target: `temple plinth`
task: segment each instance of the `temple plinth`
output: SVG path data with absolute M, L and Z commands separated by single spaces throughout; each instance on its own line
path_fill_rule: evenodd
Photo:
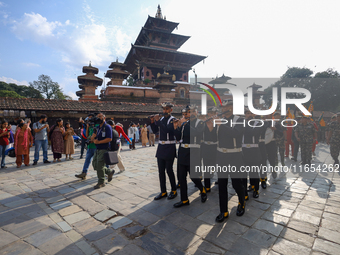
M 91 61 L 89 65 L 90 66 L 84 66 L 82 70 L 83 73 L 86 73 L 86 75 L 79 76 L 77 77 L 78 79 L 79 87 L 81 90 L 76 92 L 76 94 L 79 98 L 79 101 L 89 101 L 98 100 L 98 96 L 95 93 L 97 87 L 102 85 L 103 79 L 100 78 L 95 76 L 95 74 L 98 74 L 98 68 L 94 67 L 91 66 Z

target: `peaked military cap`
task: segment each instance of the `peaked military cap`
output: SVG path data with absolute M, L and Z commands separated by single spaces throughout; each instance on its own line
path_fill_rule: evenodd
M 168 102 L 165 102 L 161 104 L 162 109 L 163 108 L 168 107 L 172 108 L 174 105 L 173 104 Z
M 184 107 L 181 112 L 184 113 L 188 112 L 187 111 L 186 107 L 185 109 Z
M 233 104 L 233 99 L 226 99 L 222 101 L 222 106 L 234 105 Z
M 250 112 L 251 113 L 250 109 L 247 107 L 245 107 L 244 110 L 245 113 Z
M 215 112 L 219 111 L 218 110 L 218 108 L 214 106 L 214 107 L 209 108 L 208 111 Z
M 186 111 L 192 110 L 196 110 L 197 108 L 198 107 L 194 104 L 190 105 L 187 105 L 185 109 L 186 109 Z

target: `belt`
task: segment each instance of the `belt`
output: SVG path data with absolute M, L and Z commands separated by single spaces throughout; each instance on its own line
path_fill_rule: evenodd
M 161 145 L 168 144 L 174 144 L 177 142 L 175 141 L 159 141 L 159 144 L 163 144 Z
M 243 144 L 242 147 L 249 148 L 259 147 L 258 146 L 258 144 Z
M 219 143 L 217 142 L 207 141 L 203 141 L 204 144 L 211 145 L 215 145 Z
M 180 146 L 184 148 L 200 148 L 200 145 L 198 144 L 184 144 L 182 142 Z
M 242 148 L 238 148 L 230 149 L 217 147 L 217 150 L 223 153 L 232 153 L 241 152 L 242 150 Z
M 265 142 L 265 139 L 259 139 L 259 142 Z

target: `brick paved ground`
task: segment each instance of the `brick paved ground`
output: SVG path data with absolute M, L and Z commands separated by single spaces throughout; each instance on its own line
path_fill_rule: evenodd
M 189 187 L 191 206 L 175 209 L 172 205 L 180 199 L 153 201 L 153 197 L 159 192 L 158 172 L 155 157 L 155 146 L 132 151 L 123 150 L 122 155 L 127 169 L 124 173 L 114 175 L 113 181 L 104 188 L 97 190 L 92 189 L 96 182 L 96 175 L 91 166 L 87 181 L 78 181 L 73 175 L 80 173 L 85 159 L 79 160 L 79 151 L 76 151 L 75 160 L 49 164 L 39 162 L 37 166 L 24 167 L 17 169 L 12 158 L 6 158 L 8 168 L 0 170 L 0 254 L 7 254 L 134 254 L 279 254 L 339 254 L 340 248 L 340 173 L 324 172 L 318 173 L 304 172 L 281 174 L 274 180 L 270 178 L 268 189 L 260 191 L 260 198 L 248 200 L 245 215 L 238 218 L 235 213 L 237 201 L 234 191 L 230 186 L 230 218 L 222 224 L 217 224 L 213 221 L 219 212 L 217 186 L 213 187 L 206 203 L 201 205 L 198 192 L 190 181 Z M 318 164 L 333 162 L 329 155 L 329 147 L 322 144 L 317 148 L 314 162 Z M 288 165 L 293 164 L 292 160 L 287 160 Z

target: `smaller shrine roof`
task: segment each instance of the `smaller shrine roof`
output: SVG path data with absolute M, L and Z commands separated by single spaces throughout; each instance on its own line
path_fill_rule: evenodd
M 82 72 L 85 73 L 91 73 L 98 74 L 99 70 L 98 68 L 90 66 L 83 66 Z
M 215 79 L 207 83 L 212 84 L 225 84 L 229 82 L 227 81 L 233 78 L 226 76 L 223 74 L 222 76 Z

